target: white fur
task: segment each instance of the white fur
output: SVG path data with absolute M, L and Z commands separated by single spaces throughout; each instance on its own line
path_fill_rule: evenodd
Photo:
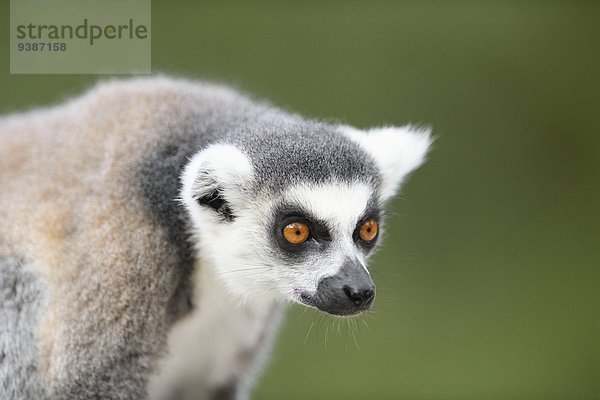
M 245 370 L 239 360 L 239 350 L 246 348 L 259 348 L 258 360 L 251 365 L 253 373 L 242 375 L 242 398 L 248 394 L 243 387 L 249 387 L 266 356 L 282 314 L 281 300 L 300 302 L 300 293 L 315 293 L 320 279 L 337 274 L 347 258 L 356 258 L 366 270 L 366 256 L 354 243 L 352 236 L 373 195 L 373 189 L 369 184 L 359 181 L 350 183 L 332 182 L 317 184 L 305 183 L 292 186 L 277 196 L 251 190 L 254 179 L 253 168 L 247 156 L 240 150 L 230 145 L 219 144 L 211 146 L 195 155 L 186 167 L 182 176 L 181 200 L 191 216 L 193 225 L 192 232 L 197 244 L 200 263 L 194 282 L 199 308 L 174 328 L 169 339 L 169 355 L 163 360 L 159 374 L 155 376 L 150 385 L 151 398 L 159 398 L 179 383 L 186 388 L 196 385 L 213 387 L 226 384 L 237 371 Z M 332 240 L 325 248 L 307 255 L 301 262 L 291 264 L 283 259 L 273 246 L 273 214 L 280 203 L 300 207 L 327 224 Z M 218 187 L 236 215 L 232 221 L 225 221 L 213 210 L 197 203 L 198 197 Z
M 401 127 L 389 127 L 375 128 L 363 131 L 347 126 L 341 127 L 343 133 L 358 144 L 373 157 L 382 177 L 381 199 L 385 201 L 394 196 L 406 176 L 423 164 L 432 141 L 430 129 L 406 125 Z
M 221 185 L 228 197 L 228 201 L 236 203 L 242 192 L 252 181 L 253 171 L 249 158 L 236 147 L 228 144 L 214 144 L 194 155 L 183 171 L 182 178 L 182 188 L 181 199 L 190 214 L 193 221 L 198 226 L 204 222 L 202 211 L 206 212 L 196 202 L 197 198 Z
M 338 272 L 346 258 L 355 257 L 360 261 L 361 265 L 365 266 L 364 256 L 354 245 L 352 235 L 360 218 L 365 211 L 368 203 L 372 196 L 372 188 L 361 182 L 356 182 L 351 184 L 334 182 L 325 184 L 302 184 L 294 186 L 285 191 L 283 197 L 284 201 L 301 206 L 317 218 L 327 222 L 332 234 L 333 243 L 331 247 L 334 251 L 327 254 L 320 254 L 312 267 L 310 266 L 295 277 L 302 283 L 302 289 L 309 292 L 314 292 L 319 280 L 324 277 L 334 275 Z
M 231 145 L 214 145 L 200 152 L 191 159 L 182 177 L 183 185 L 181 197 L 192 218 L 196 240 L 203 264 L 214 269 L 217 278 L 241 304 L 250 303 L 256 305 L 276 299 L 298 301 L 300 293 L 316 291 L 318 283 L 324 277 L 336 274 L 348 257 L 356 257 L 362 265 L 366 265 L 364 254 L 358 250 L 353 242 L 352 235 L 372 196 L 373 188 L 362 182 L 347 183 L 331 182 L 320 184 L 299 184 L 289 188 L 276 198 L 271 198 L 265 193 L 250 193 L 248 189 L 253 181 L 252 167 L 246 155 Z M 282 203 L 301 207 L 317 218 L 326 222 L 331 232 L 332 242 L 328 250 L 309 255 L 301 266 L 290 266 L 273 251 L 272 220 L 275 207 Z M 214 211 L 198 204 L 196 200 L 207 187 L 214 190 L 216 186 L 224 187 L 223 194 L 235 212 L 235 220 L 222 222 Z
M 366 263 L 364 254 L 356 248 L 351 236 L 373 193 L 373 188 L 362 182 L 345 183 L 335 182 L 316 184 L 304 183 L 289 188 L 276 198 L 253 190 L 254 177 L 252 165 L 247 155 L 233 145 L 217 144 L 208 147 L 194 156 L 186 167 L 182 176 L 183 187 L 181 198 L 191 217 L 199 254 L 204 264 L 214 269 L 216 277 L 240 303 L 259 303 L 276 299 L 299 301 L 299 293 L 314 292 L 321 278 L 336 274 L 347 257 L 355 257 L 364 267 Z M 342 127 L 343 132 L 373 156 L 382 178 L 379 200 L 383 202 L 391 197 L 408 174 L 422 164 L 431 142 L 429 131 L 408 127 L 373 129 L 365 132 L 349 127 Z M 301 266 L 288 265 L 273 252 L 272 217 L 276 206 L 282 202 L 302 207 L 318 218 L 326 222 L 332 234 L 333 243 L 326 250 L 308 256 Z M 222 221 L 214 210 L 198 205 L 197 198 L 219 187 L 234 212 L 234 221 Z
M 253 180 L 253 168 L 247 156 L 233 145 L 215 144 L 195 154 L 186 166 L 181 177 L 182 182 L 181 201 L 191 216 L 192 230 L 200 259 L 193 279 L 195 300 L 199 307 L 190 315 L 175 326 L 169 336 L 168 353 L 162 361 L 158 372 L 149 383 L 150 399 L 161 399 L 181 388 L 188 392 L 179 394 L 185 397 L 202 392 L 202 388 L 217 388 L 226 385 L 233 380 L 239 382 L 236 399 L 247 399 L 253 381 L 265 362 L 283 315 L 283 303 L 279 301 L 271 270 L 266 268 L 269 263 L 256 252 L 263 250 L 267 239 L 261 229 L 261 214 L 256 212 L 258 199 L 247 194 Z M 235 211 L 236 218 L 232 221 L 223 221 L 213 209 L 199 205 L 196 199 L 216 189 L 220 189 L 226 200 Z M 244 356 L 245 351 L 252 356 Z
M 175 325 L 169 336 L 168 354 L 161 362 L 158 372 L 149 382 L 149 398 L 155 400 L 164 399 L 173 393 L 179 393 L 184 398 L 189 398 L 207 388 L 216 388 L 226 385 L 233 379 L 240 380 L 236 399 L 241 400 L 246 399 L 257 375 L 263 367 L 273 344 L 284 313 L 283 304 L 276 302 L 265 303 L 261 306 L 239 305 L 216 278 L 212 270 L 198 266 L 199 275 L 196 280 L 195 294 L 201 302 L 200 307 L 187 317 Z M 186 389 L 185 394 L 177 390 L 182 388 Z M 252 357 L 244 356 L 245 353 L 251 353 Z
M 291 187 L 284 192 L 283 198 L 288 202 L 299 205 L 321 220 L 329 221 L 333 225 L 341 232 L 346 232 L 351 234 L 356 226 L 357 220 L 365 210 L 367 205 L 373 194 L 373 190 L 368 185 L 361 182 L 357 182 L 350 184 L 333 182 L 324 184 L 300 184 Z
M 251 300 L 258 302 L 265 300 L 272 300 L 276 287 L 270 279 L 263 279 L 271 265 L 263 261 L 262 254 L 269 243 L 262 229 L 261 214 L 259 204 L 263 204 L 257 196 L 249 196 L 247 190 L 253 182 L 253 170 L 249 158 L 235 147 L 227 144 L 219 144 L 211 146 L 195 155 L 186 167 L 182 176 L 183 185 L 181 199 L 191 216 L 193 224 L 193 231 L 199 252 L 199 256 L 205 264 L 214 269 L 217 277 L 240 302 Z M 223 188 L 223 195 L 235 211 L 236 217 L 234 221 L 223 223 L 214 211 L 197 203 L 197 198 L 217 187 Z M 248 279 L 254 276 L 258 279 Z

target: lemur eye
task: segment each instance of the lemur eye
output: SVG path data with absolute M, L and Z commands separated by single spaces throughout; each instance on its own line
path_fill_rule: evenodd
M 304 243 L 309 237 L 310 231 L 307 225 L 303 223 L 299 222 L 295 222 L 289 224 L 283 228 L 283 235 L 286 240 L 291 243 L 296 245 Z
M 378 223 L 374 219 L 370 219 L 364 222 L 360 228 L 360 237 L 364 242 L 369 242 L 375 239 L 378 233 Z

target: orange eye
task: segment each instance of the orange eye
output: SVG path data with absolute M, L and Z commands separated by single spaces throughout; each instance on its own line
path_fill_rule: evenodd
M 378 233 L 378 222 L 372 219 L 368 219 L 360 228 L 360 238 L 364 241 L 369 242 L 375 239 Z
M 283 228 L 283 234 L 286 240 L 291 243 L 296 245 L 304 243 L 308 239 L 310 232 L 308 226 L 303 223 L 299 222 L 295 222 L 290 224 L 289 224 Z

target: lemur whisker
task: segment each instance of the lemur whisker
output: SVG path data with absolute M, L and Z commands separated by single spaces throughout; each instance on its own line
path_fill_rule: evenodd
M 367 329 L 371 330 L 371 329 L 365 320 L 366 319 L 361 319 L 361 321 L 365 326 Z
M 306 345 L 308 339 L 314 325 L 314 319 L 313 319 L 304 340 L 304 344 Z
M 354 329 L 351 330 L 351 331 L 354 342 L 354 343 L 356 346 L 359 351 L 360 349 L 360 348 L 357 341 Z
M 255 271 L 267 269 L 272 269 L 272 267 L 268 266 L 264 266 L 266 267 L 258 267 L 239 269 L 235 270 L 223 271 L 219 271 L 218 273 L 219 275 L 223 275 L 231 273 L 242 272 L 251 271 Z

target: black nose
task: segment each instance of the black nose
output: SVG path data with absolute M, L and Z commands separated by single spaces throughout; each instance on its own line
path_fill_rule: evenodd
M 343 287 L 343 290 L 346 295 L 356 306 L 360 308 L 367 307 L 370 305 L 374 298 L 374 291 L 371 287 L 367 288 L 355 289 L 347 285 Z
M 351 315 L 359 313 L 369 309 L 374 301 L 375 295 L 375 286 L 369 274 L 363 266 L 357 261 L 347 261 L 336 275 L 326 277 L 320 280 L 315 294 L 304 299 L 305 304 L 313 306 L 328 313 L 336 315 Z

